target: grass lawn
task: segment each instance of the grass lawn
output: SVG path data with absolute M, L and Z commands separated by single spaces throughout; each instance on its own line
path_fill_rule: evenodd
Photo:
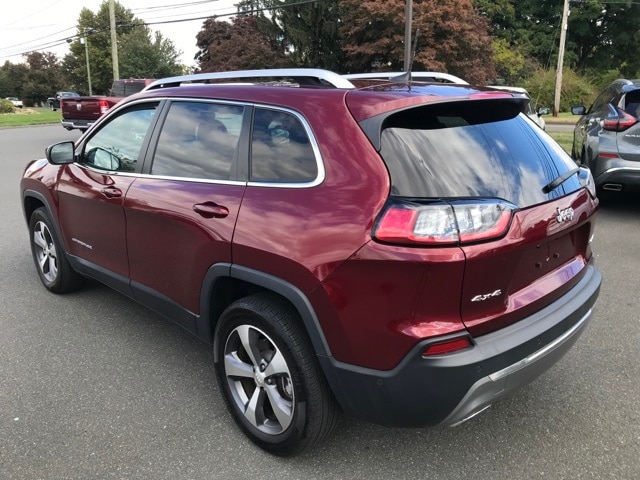
M 550 131 L 546 131 L 570 156 L 571 152 L 573 139 L 573 132 L 566 132 Z
M 51 111 L 50 108 L 34 108 L 26 107 L 22 109 L 16 109 L 16 113 L 0 114 L 0 127 L 11 127 L 32 125 L 51 124 L 59 123 L 61 120 L 61 113 L 59 110 L 55 111 Z

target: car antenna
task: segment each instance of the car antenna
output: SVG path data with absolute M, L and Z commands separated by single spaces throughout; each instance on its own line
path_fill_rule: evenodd
M 396 83 L 403 84 L 407 86 L 409 90 L 411 90 L 412 72 L 413 61 L 416 53 L 418 38 L 421 30 L 417 29 L 415 35 L 415 37 L 411 52 L 408 68 L 407 72 L 397 76 L 389 79 L 391 82 Z

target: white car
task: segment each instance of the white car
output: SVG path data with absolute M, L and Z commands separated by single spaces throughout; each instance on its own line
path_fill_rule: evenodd
M 535 123 L 541 128 L 545 131 L 545 121 L 542 115 L 548 114 L 549 110 L 546 108 L 539 108 L 535 111 L 530 100 L 526 107 L 525 114 Z M 490 88 L 502 90 L 526 95 L 530 99 L 530 96 L 526 89 L 521 87 L 503 86 L 489 86 Z
M 19 108 L 23 108 L 23 103 L 22 101 L 15 97 L 6 97 L 6 100 L 10 101 L 13 105 L 14 107 Z

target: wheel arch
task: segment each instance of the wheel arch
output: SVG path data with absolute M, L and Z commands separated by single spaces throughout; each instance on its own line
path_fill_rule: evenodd
M 35 190 L 29 189 L 23 191 L 22 196 L 22 205 L 27 225 L 29 224 L 33 212 L 39 208 L 44 208 L 51 221 L 56 234 L 66 253 L 69 251 L 67 244 L 66 246 L 65 237 L 60 233 L 62 233 L 57 222 L 57 216 L 55 216 L 46 197 L 41 193 Z
M 278 277 L 256 270 L 233 264 L 224 263 L 211 266 L 207 272 L 201 290 L 201 313 L 197 320 L 197 326 L 198 336 L 213 344 L 213 337 L 217 320 L 229 304 L 242 297 L 263 291 L 268 291 L 285 299 L 292 305 L 299 315 L 316 355 L 331 357 L 331 352 L 315 312 L 310 302 L 304 293 L 291 283 Z

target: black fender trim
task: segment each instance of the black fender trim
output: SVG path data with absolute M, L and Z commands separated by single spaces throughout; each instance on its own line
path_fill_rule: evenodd
M 46 197 L 36 190 L 27 189 L 22 192 L 22 205 L 23 213 L 27 223 L 27 227 L 29 225 L 30 219 L 27 215 L 25 204 L 26 199 L 29 197 L 35 198 L 43 204 L 46 211 L 52 222 L 57 237 L 62 244 L 67 255 L 68 255 L 69 249 L 64 238 L 61 234 L 57 219 L 52 210 Z
M 226 277 L 235 278 L 258 286 L 274 292 L 289 300 L 299 313 L 311 341 L 316 355 L 321 356 L 331 357 L 331 352 L 315 312 L 309 300 L 302 291 L 290 283 L 278 277 L 249 268 L 234 264 L 220 263 L 210 267 L 205 276 L 201 291 L 201 314 L 197 319 L 197 328 L 198 336 L 207 341 L 212 343 L 213 337 L 213 328 L 211 316 L 211 306 L 209 300 L 217 280 Z

